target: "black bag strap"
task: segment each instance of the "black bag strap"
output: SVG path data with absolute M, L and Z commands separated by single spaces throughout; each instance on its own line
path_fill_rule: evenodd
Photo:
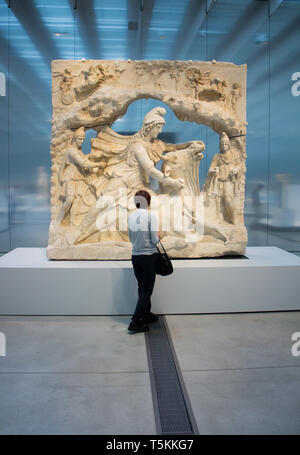
M 158 244 L 156 244 L 156 247 L 159 253 L 162 254 L 157 245 L 160 244 L 162 247 L 165 254 L 167 254 L 165 249 L 160 239 L 159 240 Z M 151 218 L 149 214 L 148 219 L 148 229 L 150 232 L 150 236 L 151 234 L 151 227 L 150 222 L 151 224 Z
M 151 237 L 151 216 L 148 211 L 148 230 L 150 234 L 150 239 Z M 158 250 L 157 246 L 156 244 L 156 247 Z M 158 251 L 160 252 L 159 249 Z
M 165 249 L 161 241 L 160 239 L 159 242 L 156 246 L 156 247 L 158 250 L 160 254 L 161 252 L 158 247 L 157 245 L 160 244 L 163 249 L 164 253 L 167 254 Z

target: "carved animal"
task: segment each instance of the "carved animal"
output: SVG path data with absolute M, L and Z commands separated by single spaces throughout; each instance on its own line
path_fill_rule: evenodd
M 166 176 L 183 180 L 185 185 L 180 191 L 180 195 L 184 201 L 186 196 L 192 196 L 196 203 L 190 205 L 185 203 L 183 205 L 190 218 L 190 222 L 196 226 L 199 232 L 204 230 L 204 234 L 211 234 L 220 238 L 227 244 L 228 240 L 227 236 L 221 226 L 204 217 L 204 213 L 196 213 L 197 208 L 196 199 L 198 199 L 200 207 L 197 209 L 201 211 L 201 195 L 199 181 L 199 168 L 200 162 L 204 157 L 203 153 L 205 146 L 203 142 L 199 141 L 194 143 L 189 147 L 184 150 L 171 152 L 167 153 L 168 161 L 163 162 L 162 169 Z M 170 194 L 170 190 L 167 185 L 160 183 L 160 194 Z M 180 233 L 184 236 L 186 235 L 186 231 L 184 230 Z M 176 235 L 180 234 L 177 230 Z

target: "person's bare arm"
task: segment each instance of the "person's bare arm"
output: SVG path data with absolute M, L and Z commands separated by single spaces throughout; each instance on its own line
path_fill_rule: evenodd
M 175 190 L 179 190 L 185 186 L 176 179 L 171 178 L 165 176 L 162 172 L 155 168 L 153 161 L 149 157 L 145 149 L 142 145 L 136 144 L 133 146 L 135 147 L 134 152 L 137 160 L 143 169 L 147 178 L 151 177 L 155 179 L 159 182 L 163 182 L 168 184 L 174 188 Z
M 165 143 L 165 152 L 171 152 L 177 150 L 181 150 L 185 149 L 191 145 L 195 142 L 198 142 L 196 141 L 190 141 L 188 142 L 176 144 L 169 143 Z
M 103 167 L 103 163 L 98 163 L 90 161 L 88 158 L 82 158 L 79 153 L 74 150 L 70 149 L 72 150 L 69 150 L 68 157 L 71 162 L 78 165 L 82 168 L 87 169 L 91 169 L 96 168 Z
M 208 172 L 209 175 L 214 175 L 218 174 L 219 170 L 219 164 L 218 159 L 215 155 L 210 166 Z

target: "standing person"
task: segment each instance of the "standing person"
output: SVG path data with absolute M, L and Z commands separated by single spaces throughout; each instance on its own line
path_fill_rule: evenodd
M 149 211 L 151 196 L 146 190 L 140 190 L 135 193 L 134 200 L 137 210 L 130 215 L 128 219 L 128 228 L 129 238 L 132 244 L 132 263 L 135 275 L 138 282 L 138 300 L 135 310 L 128 328 L 128 333 L 134 333 L 149 331 L 147 324 L 158 320 L 158 316 L 151 312 L 151 297 L 155 281 L 158 254 L 156 246 L 159 242 L 159 236 L 157 232 L 158 224 L 157 217 Z

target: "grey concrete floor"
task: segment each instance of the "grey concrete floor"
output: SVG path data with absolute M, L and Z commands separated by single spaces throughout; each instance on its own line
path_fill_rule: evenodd
M 144 334 L 127 335 L 128 317 L 27 317 L 0 317 L 0 331 L 6 335 L 6 357 L 0 357 L 0 434 L 156 434 Z
M 300 332 L 300 312 L 257 313 L 206 315 L 167 316 L 167 321 L 181 371 L 193 410 L 200 434 L 300 434 L 300 356 L 294 357 L 291 350 L 294 343 L 291 339 L 293 333 Z
M 0 357 L 0 434 L 156 434 L 144 334 L 127 335 L 127 327 L 131 317 L 89 316 L 68 317 L 2 316 L 0 320 L 0 331 L 6 335 L 6 357 Z M 294 332 L 300 332 L 300 312 L 268 313 L 201 315 L 170 315 L 166 317 L 173 343 L 200 434 L 300 434 L 300 357 L 293 357 L 291 353 L 292 342 L 291 337 Z

